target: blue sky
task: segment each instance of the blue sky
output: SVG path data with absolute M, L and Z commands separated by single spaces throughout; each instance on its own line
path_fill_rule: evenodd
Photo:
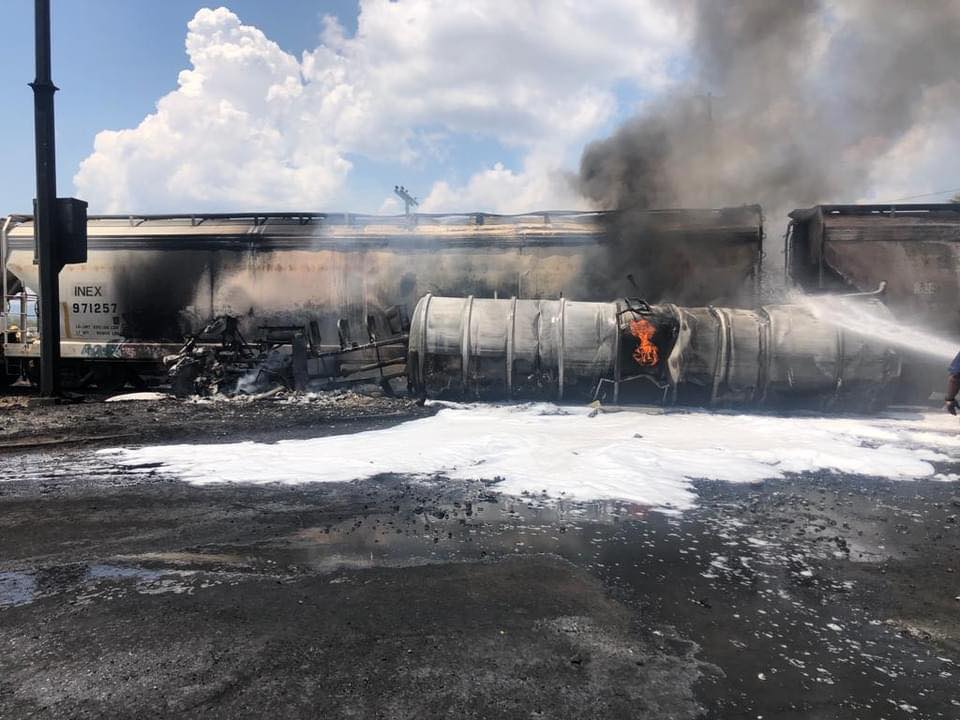
M 94 136 L 101 130 L 135 126 L 151 110 L 159 97 L 176 88 L 177 73 L 189 65 L 183 44 L 187 23 L 200 7 L 216 5 L 192 0 L 52 0 L 53 65 L 54 80 L 60 89 L 56 96 L 58 171 L 58 187 L 61 197 L 74 192 L 72 179 L 81 160 L 92 152 Z M 0 176 L 0 213 L 27 211 L 35 193 L 32 92 L 27 84 L 34 78 L 33 0 L 4 0 L 0 17 L 6 30 L 0 53 L 0 84 L 6 110 L 0 116 L 0 150 L 5 170 Z M 357 5 L 353 0 L 318 2 L 314 0 L 233 0 L 227 4 L 247 22 L 257 25 L 285 49 L 297 54 L 318 44 L 322 15 L 333 14 L 352 32 L 356 29 Z
M 571 33 L 585 26 L 583 11 L 534 3 L 523 12 L 504 14 L 498 0 L 458 3 L 365 1 L 366 30 L 357 38 L 360 7 L 355 0 L 235 0 L 225 3 L 230 12 L 211 15 L 195 35 L 207 64 L 196 69 L 185 48 L 188 25 L 201 9 L 219 5 L 188 0 L 52 0 L 54 80 L 61 90 L 56 97 L 59 194 L 88 198 L 92 212 L 126 212 L 301 208 L 311 210 L 398 211 L 390 199 L 393 184 L 405 184 L 432 209 L 510 210 L 528 206 L 576 203 L 563 175 L 574 169 L 583 143 L 610 130 L 646 96 L 645 77 L 660 73 L 659 64 L 669 56 L 656 50 L 671 41 L 628 0 L 614 0 L 609 22 L 575 41 Z M 32 94 L 27 85 L 33 77 L 33 0 L 5 0 L 0 16 L 7 31 L 0 61 L 0 82 L 7 109 L 0 117 L 0 143 L 5 171 L 0 177 L 0 213 L 28 211 L 34 191 Z M 251 108 L 247 98 L 208 89 L 241 85 L 249 67 L 231 67 L 229 51 L 254 45 L 252 65 L 276 73 L 255 89 L 260 100 L 287 74 L 312 99 L 288 102 L 278 113 L 275 106 Z M 165 140 L 137 128 L 169 93 L 177 94 L 179 72 L 192 69 L 204 79 L 202 97 L 175 97 L 157 119 Z M 229 123 L 224 104 L 247 115 L 232 137 L 220 134 L 196 119 L 208 116 Z M 638 17 L 636 30 L 597 53 L 598 42 L 621 28 L 617 13 Z M 102 130 L 132 130 L 106 148 L 94 154 L 94 140 Z M 307 79 L 303 53 L 316 53 L 321 70 Z M 336 18 L 340 40 L 323 39 L 326 15 Z M 359 99 L 355 105 L 325 101 L 344 92 Z M 638 50 L 634 43 L 647 35 L 655 47 Z M 82 161 L 94 160 L 75 184 Z M 551 37 L 536 24 L 557 26 Z M 238 157 L 252 161 L 227 171 Z M 219 149 L 220 157 L 208 157 L 210 148 Z M 254 171 L 262 181 L 250 188 Z M 292 61 L 294 69 L 276 70 Z
M 77 193 L 72 180 L 82 159 L 92 153 L 94 136 L 101 130 L 134 127 L 152 110 L 158 98 L 176 88 L 177 74 L 190 65 L 183 46 L 187 23 L 200 8 L 219 5 L 188 0 L 52 0 L 54 81 L 60 89 L 56 96 L 58 172 L 58 188 L 61 196 Z M 0 115 L 0 145 L 5 171 L 0 177 L 0 212 L 28 212 L 34 192 L 33 118 L 32 93 L 27 84 L 34 78 L 33 0 L 4 0 L 3 26 L 23 30 L 6 34 L 0 61 L 0 81 L 7 110 Z M 247 24 L 255 25 L 285 50 L 297 56 L 319 45 L 322 16 L 334 15 L 350 35 L 356 32 L 358 7 L 354 0 L 319 1 L 315 0 L 233 0 L 226 4 Z M 364 156 L 350 157 L 356 168 L 351 178 L 351 195 L 367 205 L 376 205 L 388 194 L 393 183 L 403 183 L 421 193 L 436 179 L 438 163 L 417 163 L 401 167 Z M 452 143 L 443 170 L 454 183 L 467 179 L 468 170 L 494 155 L 498 161 L 517 161 L 516 152 L 491 139 L 467 135 Z

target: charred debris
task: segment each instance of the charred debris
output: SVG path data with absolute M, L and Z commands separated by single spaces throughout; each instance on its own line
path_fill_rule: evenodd
M 232 395 L 260 396 L 273 394 L 280 390 L 328 390 L 374 386 L 391 397 L 398 387 L 397 383 L 405 374 L 409 320 L 400 308 L 392 307 L 383 312 L 369 315 L 360 336 L 345 318 L 337 322 L 337 347 L 326 350 L 316 321 L 303 325 L 261 325 L 256 341 L 249 341 L 242 335 L 238 318 L 224 314 L 214 319 L 198 333 L 187 338 L 179 352 L 163 358 L 172 392 L 178 397 Z

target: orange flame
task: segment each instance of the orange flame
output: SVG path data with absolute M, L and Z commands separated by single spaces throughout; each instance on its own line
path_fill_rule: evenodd
M 642 318 L 638 320 L 632 320 L 629 326 L 631 334 L 636 338 L 638 343 L 632 354 L 633 359 L 641 366 L 652 366 L 657 364 L 659 358 L 657 346 L 652 341 L 656 328 L 648 321 Z

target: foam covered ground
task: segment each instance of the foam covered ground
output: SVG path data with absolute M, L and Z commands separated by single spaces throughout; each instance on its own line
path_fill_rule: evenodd
M 498 489 L 510 494 L 533 493 L 582 500 L 616 498 L 666 509 L 685 509 L 696 501 L 691 479 L 752 482 L 793 473 L 824 471 L 902 480 L 925 478 L 956 480 L 956 476 L 939 474 L 934 464 L 960 460 L 960 425 L 955 417 L 933 412 L 889 413 L 879 417 L 787 417 L 695 411 L 626 410 L 591 414 L 590 408 L 536 404 L 500 405 L 445 405 L 436 415 L 380 430 L 271 443 L 186 444 L 100 450 L 101 459 L 135 469 L 150 465 L 192 483 L 297 483 L 363 480 L 385 472 L 419 475 L 444 474 L 452 478 L 498 480 Z

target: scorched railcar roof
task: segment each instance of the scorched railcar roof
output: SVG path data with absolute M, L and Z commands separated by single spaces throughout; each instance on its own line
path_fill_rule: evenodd
M 341 213 L 319 213 L 297 212 L 164 214 L 160 215 L 93 215 L 88 218 L 89 246 L 97 248 L 154 242 L 198 244 L 208 248 L 210 244 L 297 247 L 352 245 L 363 246 L 385 244 L 474 245 L 596 244 L 617 227 L 616 221 L 621 215 L 615 211 L 544 211 L 511 215 L 485 213 L 427 214 L 388 216 Z M 730 241 L 757 242 L 762 238 L 762 214 L 758 205 L 731 208 L 646 210 L 633 214 L 645 232 L 661 235 L 676 233 Z M 11 216 L 20 224 L 10 232 L 10 246 L 17 247 L 33 241 L 32 217 Z

